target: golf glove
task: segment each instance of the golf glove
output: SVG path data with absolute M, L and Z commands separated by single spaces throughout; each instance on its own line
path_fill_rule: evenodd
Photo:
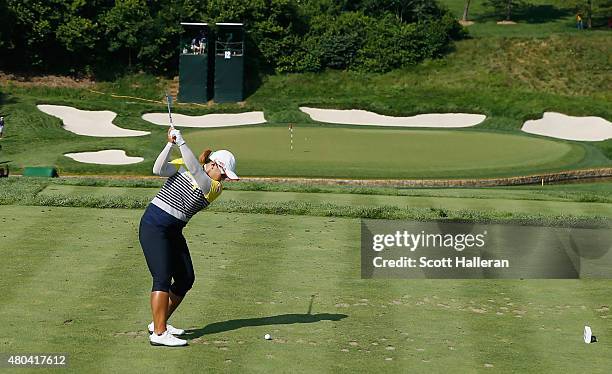
M 185 142 L 183 138 L 182 137 L 180 130 L 176 130 L 176 129 L 170 132 L 171 135 L 174 140 L 174 143 L 179 147 L 185 144 Z

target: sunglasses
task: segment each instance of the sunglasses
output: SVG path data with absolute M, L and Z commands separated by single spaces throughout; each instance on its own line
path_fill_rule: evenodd
M 212 160 L 213 165 L 218 168 L 221 172 L 221 178 L 226 180 L 227 176 L 223 167 L 220 166 L 217 162 L 213 161 Z

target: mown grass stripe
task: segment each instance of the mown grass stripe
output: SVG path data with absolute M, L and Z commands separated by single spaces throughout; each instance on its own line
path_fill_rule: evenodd
M 267 331 L 274 335 L 276 330 L 286 328 L 282 323 L 288 311 L 285 296 L 290 293 L 285 283 L 278 281 L 282 274 L 290 269 L 289 264 L 293 264 L 293 254 L 295 249 L 290 242 L 302 224 L 294 217 L 280 217 L 265 215 L 256 217 L 240 215 L 237 222 L 228 223 L 233 228 L 226 228 L 229 232 L 236 231 L 241 233 L 227 246 L 228 255 L 231 259 L 221 274 L 217 284 L 222 286 L 211 290 L 217 307 L 226 312 L 217 314 L 210 325 L 212 334 L 203 336 L 208 339 L 227 340 L 227 351 L 224 356 L 233 363 L 229 366 L 234 370 L 255 370 L 263 364 L 273 369 L 279 362 L 277 357 L 269 358 L 265 356 L 273 353 L 274 349 L 262 338 Z M 227 293 L 226 284 L 232 284 L 232 292 Z M 218 327 L 219 333 L 214 333 Z
M 461 300 L 463 310 L 456 315 L 461 322 L 461 344 L 474 361 L 477 367 L 485 368 L 486 364 L 505 372 L 540 372 L 544 370 L 548 370 L 555 365 L 554 359 L 543 352 L 538 338 L 539 326 L 529 306 L 532 299 L 526 295 L 526 286 L 525 282 L 511 280 L 499 281 L 492 280 L 476 283 L 466 280 L 456 282 L 456 297 Z M 522 357 L 521 361 L 515 358 Z
M 275 304 L 264 304 L 271 315 L 289 314 L 295 323 L 268 327 L 274 338 L 265 348 L 251 354 L 245 362 L 252 362 L 252 367 L 261 370 L 270 367 L 278 371 L 327 372 L 335 372 L 342 367 L 340 356 L 345 354 L 339 351 L 344 346 L 339 332 L 350 323 L 350 317 L 335 307 L 335 301 L 340 294 L 344 293 L 343 283 L 347 274 L 355 275 L 355 263 L 353 259 L 355 241 L 358 237 L 354 220 L 310 217 L 291 217 L 290 221 L 283 220 L 278 223 L 288 224 L 292 235 L 288 238 L 286 250 L 288 254 L 280 267 L 275 269 L 277 273 L 273 289 L 277 290 L 274 298 Z M 359 366 L 357 362 L 351 362 L 348 366 L 356 370 Z M 273 356 L 267 361 L 264 354 Z M 308 315 L 311 301 L 313 307 Z M 287 362 L 291 362 L 291 367 L 287 367 Z M 292 354 L 299 350 L 300 355 Z
M 98 359 L 88 359 L 84 364 L 84 369 L 91 370 L 101 367 L 112 367 L 116 368 L 137 367 L 143 370 L 189 370 L 193 364 L 190 358 L 191 351 L 171 351 L 153 348 L 149 345 L 146 327 L 151 320 L 149 301 L 151 279 L 138 239 L 138 224 L 143 211 L 138 209 L 124 212 L 122 218 L 126 221 L 117 235 L 123 235 L 131 247 L 119 252 L 117 260 L 104 270 L 103 281 L 95 293 L 91 293 L 91 300 L 98 303 L 105 308 L 105 312 L 98 315 L 99 322 L 96 333 L 100 347 Z M 179 317 L 177 326 L 182 326 Z
M 100 305 L 101 298 L 88 298 L 93 294 L 97 294 L 98 287 L 105 282 L 106 275 L 104 269 L 117 259 L 117 254 L 131 241 L 125 238 L 120 228 L 112 226 L 120 215 L 110 215 L 104 211 L 89 209 L 71 209 L 69 217 L 65 208 L 53 208 L 54 218 L 46 216 L 44 224 L 54 228 L 53 236 L 41 237 L 47 241 L 50 257 L 26 282 L 20 280 L 15 287 L 21 297 L 8 304 L 5 310 L 11 312 L 20 325 L 27 324 L 32 328 L 29 334 L 19 336 L 16 340 L 29 350 L 68 352 L 72 354 L 71 362 L 76 369 L 81 365 L 81 361 L 91 357 L 90 345 L 102 344 L 96 331 L 101 315 L 109 316 Z M 96 355 L 95 360 L 102 358 Z M 31 210 L 38 208 L 25 208 Z
M 13 206 L 1 206 L 0 213 L 2 228 L 2 243 L 1 252 L 3 256 L 3 266 L 8 277 L 0 277 L 0 284 L 3 290 L 3 299 L 8 302 L 20 297 L 21 287 L 17 286 L 27 284 L 34 278 L 38 276 L 38 274 L 54 256 L 59 256 L 64 247 L 75 240 L 67 235 L 63 235 L 65 228 L 64 216 L 67 210 L 60 208 Z

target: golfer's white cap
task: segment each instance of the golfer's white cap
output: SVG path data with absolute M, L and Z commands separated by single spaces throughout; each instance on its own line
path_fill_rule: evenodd
M 222 170 L 227 177 L 232 180 L 239 180 L 239 178 L 235 172 L 236 161 L 234 155 L 230 151 L 226 150 L 219 150 L 212 153 L 209 157 L 209 159 L 215 162 Z

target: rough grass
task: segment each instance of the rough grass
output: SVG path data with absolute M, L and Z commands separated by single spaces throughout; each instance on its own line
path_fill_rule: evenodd
M 349 186 L 343 186 L 291 183 L 277 183 L 238 181 L 224 184 L 224 189 L 231 191 L 247 191 L 344 194 L 396 196 L 431 197 L 442 197 L 480 199 L 537 200 L 546 201 L 588 202 L 607 203 L 612 203 L 612 183 L 608 180 L 601 180 L 596 182 L 586 183 L 564 183 L 556 184 L 485 188 L 408 188 Z M 165 178 L 119 178 L 97 177 L 75 177 L 50 179 L 23 177 L 19 178 L 0 179 L 1 193 L 10 194 L 18 193 L 34 194 L 50 186 L 116 187 L 130 188 L 130 191 L 158 189 L 165 182 Z
M 421 221 L 436 220 L 470 221 L 477 222 L 509 222 L 546 225 L 607 224 L 612 214 L 608 204 L 594 204 L 557 201 L 545 202 L 534 202 L 490 197 L 490 199 L 475 198 L 399 196 L 386 196 L 371 197 L 347 194 L 331 194 L 228 191 L 223 198 L 211 205 L 209 211 L 267 214 L 384 219 L 408 219 Z M 143 209 L 149 203 L 157 190 L 152 188 L 75 186 L 50 183 L 46 179 L 26 178 L 9 178 L 0 182 L 0 205 L 33 205 L 40 206 Z

